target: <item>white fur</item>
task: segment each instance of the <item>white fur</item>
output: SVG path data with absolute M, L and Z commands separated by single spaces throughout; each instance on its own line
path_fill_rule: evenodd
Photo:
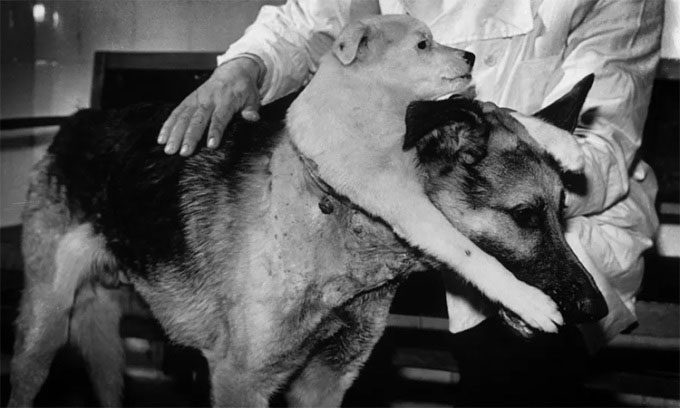
M 528 116 L 517 112 L 510 112 L 510 114 L 524 126 L 531 137 L 547 152 L 559 162 L 563 169 L 578 173 L 583 171 L 585 165 L 585 161 L 583 153 L 574 135 L 551 124 L 547 123 L 540 119 L 532 116 Z
M 74 293 L 79 284 L 94 270 L 93 265 L 111 263 L 110 256 L 106 250 L 103 237 L 98 235 L 94 235 L 91 224 L 81 224 L 68 232 L 59 240 L 55 257 L 55 263 L 57 270 L 53 284 L 55 292 L 64 293 Z
M 386 221 L 400 237 L 453 268 L 490 298 L 499 302 L 516 313 L 531 326 L 546 331 L 555 331 L 562 318 L 554 302 L 539 290 L 519 281 L 494 258 L 485 253 L 453 227 L 428 199 L 418 179 L 413 151 L 403 152 L 404 120 L 408 103 L 415 100 L 432 99 L 454 92 L 463 92 L 469 83 L 470 68 L 463 60 L 461 51 L 433 43 L 432 48 L 426 52 L 417 49 L 417 43 L 423 39 L 432 41 L 430 32 L 424 24 L 408 16 L 380 16 L 359 22 L 367 36 L 367 42 L 352 61 L 340 60 L 332 53 L 324 57 L 316 75 L 290 108 L 288 114 L 288 126 L 293 141 L 302 153 L 317 164 L 319 176 L 337 191 L 372 214 Z M 342 33 L 333 49 L 345 40 L 345 46 L 355 41 L 357 26 L 350 26 Z

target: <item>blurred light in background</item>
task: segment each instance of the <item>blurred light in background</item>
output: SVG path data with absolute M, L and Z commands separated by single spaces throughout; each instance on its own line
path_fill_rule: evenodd
M 54 11 L 52 15 L 52 20 L 53 28 L 58 28 L 60 23 L 60 16 L 58 12 L 56 11 Z
M 33 17 L 35 22 L 37 23 L 41 23 L 45 21 L 46 10 L 45 7 L 42 3 L 36 3 L 33 7 Z

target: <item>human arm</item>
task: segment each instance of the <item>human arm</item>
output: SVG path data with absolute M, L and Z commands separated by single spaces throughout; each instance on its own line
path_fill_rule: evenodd
M 569 194 L 567 212 L 569 217 L 601 212 L 626 196 L 629 188 L 629 179 L 640 143 L 660 46 L 660 37 L 663 20 L 663 1 L 628 1 L 624 2 L 607 0 L 588 5 L 589 9 L 575 22 L 569 35 L 562 66 L 563 73 L 547 96 L 544 106 L 561 95 L 580 79 L 590 73 L 595 73 L 595 81 L 584 104 L 584 110 L 594 109 L 593 122 L 576 129 L 585 164 L 584 172 L 588 181 L 587 192 L 584 196 Z
M 266 104 L 298 89 L 305 84 L 317 68 L 319 59 L 330 47 L 343 26 L 352 18 L 378 12 L 377 1 L 371 0 L 352 1 L 290 0 L 282 6 L 263 6 L 255 21 L 246 31 L 242 38 L 232 44 L 226 53 L 218 57 L 218 67 L 212 77 L 191 94 L 178 106 L 165 123 L 160 133 L 158 142 L 166 145 L 165 153 L 172 154 L 181 149 L 181 155 L 190 155 L 200 140 L 209 121 L 208 147 L 216 147 L 219 143 L 226 126 L 236 112 L 241 111 L 245 119 L 258 120 L 257 110 L 261 102 Z
M 320 57 L 327 52 L 342 28 L 350 20 L 350 9 L 355 7 L 351 1 L 290 0 L 280 6 L 263 6 L 255 22 L 249 27 L 241 38 L 230 46 L 226 53 L 218 57 L 218 65 L 244 54 L 255 55 L 262 60 L 265 69 L 260 94 L 263 105 L 297 90 L 307 82 L 316 71 Z

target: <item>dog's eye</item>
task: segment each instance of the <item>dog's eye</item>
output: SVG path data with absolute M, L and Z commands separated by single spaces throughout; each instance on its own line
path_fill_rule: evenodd
M 520 228 L 529 228 L 534 229 L 539 227 L 540 221 L 540 209 L 533 207 L 520 206 L 514 208 L 509 211 L 510 215 Z
M 421 40 L 421 41 L 417 43 L 417 48 L 423 50 L 429 48 L 429 41 L 427 40 Z

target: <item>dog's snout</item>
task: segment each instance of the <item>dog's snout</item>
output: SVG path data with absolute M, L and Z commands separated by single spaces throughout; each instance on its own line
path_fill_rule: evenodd
M 608 308 L 605 301 L 603 297 L 599 293 L 593 297 L 589 297 L 583 298 L 578 300 L 577 305 L 579 312 L 586 316 L 592 320 L 597 320 L 602 318 L 606 316 L 608 312 Z
M 463 57 L 463 58 L 471 68 L 474 66 L 475 59 L 475 55 L 473 53 L 469 52 L 464 52 Z
M 579 310 L 583 313 L 590 315 L 595 308 L 594 302 L 590 299 L 581 299 L 577 302 L 577 306 Z
M 560 307 L 560 308 L 568 324 L 575 324 L 598 321 L 607 315 L 608 311 L 608 307 L 604 298 L 599 291 L 594 291 L 591 293 L 587 290 L 583 293 L 581 293 L 580 298 L 572 300 L 571 305 L 567 304 Z

